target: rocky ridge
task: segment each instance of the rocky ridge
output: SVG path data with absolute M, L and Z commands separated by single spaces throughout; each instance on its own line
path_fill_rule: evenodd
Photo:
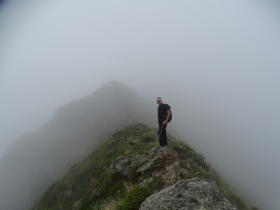
M 140 155 L 123 156 L 119 156 L 114 163 L 111 164 L 109 168 L 109 172 L 118 172 L 124 176 L 128 177 L 130 172 L 135 168 L 137 175 L 145 177 L 143 181 L 138 184 L 141 186 L 147 186 L 159 177 L 164 182 L 164 188 L 160 191 L 155 193 L 148 197 L 141 205 L 140 210 L 154 210 L 158 209 L 181 210 L 186 209 L 190 210 L 203 209 L 218 209 L 231 210 L 236 209 L 219 191 L 214 181 L 212 180 L 200 180 L 197 178 L 182 180 L 182 178 L 189 174 L 188 167 L 189 169 L 191 163 L 190 159 L 185 160 L 179 159 L 179 153 L 170 146 L 165 146 L 163 147 L 154 147 Z M 183 150 L 187 150 L 187 147 L 181 146 L 179 147 Z
M 210 171 L 210 166 L 205 163 L 203 156 L 197 153 L 188 146 L 180 142 L 169 136 L 169 146 L 165 147 L 156 147 L 156 132 L 145 125 L 141 124 L 137 124 L 129 127 L 122 131 L 115 133 L 109 140 L 79 163 L 73 166 L 68 174 L 62 179 L 51 186 L 45 193 L 33 208 L 33 210 L 47 209 L 71 209 L 76 210 L 97 209 L 119 210 L 123 209 L 128 210 L 138 209 L 143 210 L 158 209 L 191 210 L 218 209 L 222 210 L 243 209 L 253 209 L 226 186 L 221 186 L 221 181 L 216 184 L 217 176 Z M 223 188 L 223 193 L 218 189 Z

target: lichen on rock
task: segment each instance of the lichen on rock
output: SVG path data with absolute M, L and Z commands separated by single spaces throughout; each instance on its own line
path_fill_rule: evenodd
M 182 180 L 167 188 L 165 188 L 158 192 L 153 194 L 146 199 L 142 204 L 139 210 L 159 210 L 163 209 L 174 210 L 196 210 L 203 209 L 208 210 L 212 209 L 221 210 L 233 210 L 237 208 L 227 201 L 219 191 L 214 181 L 196 180 Z

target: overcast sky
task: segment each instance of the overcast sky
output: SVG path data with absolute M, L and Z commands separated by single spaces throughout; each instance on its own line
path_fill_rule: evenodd
M 173 1 L 161 0 L 149 1 L 145 0 L 139 1 L 82 1 L 66 0 L 58 1 L 50 0 L 44 3 L 33 0 L 10 0 L 0 5 L 0 158 L 4 154 L 11 142 L 23 133 L 36 131 L 42 124 L 52 118 L 54 111 L 61 106 L 75 99 L 79 99 L 92 93 L 101 85 L 111 80 L 117 80 L 134 89 L 153 102 L 158 95 L 171 105 L 174 117 L 172 124 L 182 136 L 216 168 L 220 173 L 257 206 L 266 210 L 274 210 L 280 207 L 280 168 L 279 164 L 280 154 L 280 110 L 279 86 L 280 70 L 280 7 L 278 1 L 238 0 L 233 2 L 219 0 L 215 1 Z M 154 107 L 150 107 L 156 111 L 156 102 Z

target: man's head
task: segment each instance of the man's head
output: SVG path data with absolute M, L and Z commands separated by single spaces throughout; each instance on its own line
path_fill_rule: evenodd
M 160 97 L 157 98 L 157 103 L 158 105 L 162 104 L 162 98 Z

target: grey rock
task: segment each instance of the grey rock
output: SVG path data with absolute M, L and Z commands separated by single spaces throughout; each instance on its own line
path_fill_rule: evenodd
M 172 210 L 197 210 L 201 209 L 210 210 L 214 209 L 217 210 L 232 210 L 237 209 L 229 201 L 225 199 L 219 191 L 214 181 L 209 181 L 197 180 L 199 181 L 191 180 L 182 180 L 169 187 L 162 190 L 149 196 L 141 205 L 139 210 L 161 210 L 165 209 Z
M 64 183 L 66 185 L 64 186 L 68 188 L 68 181 L 66 179 Z
M 108 170 L 107 165 L 104 165 L 103 168 L 103 170 Z
M 72 210 L 74 210 L 78 209 L 81 203 L 82 199 L 78 200 L 80 201 L 75 202 L 72 208 Z
M 180 145 L 179 148 L 183 150 L 188 150 L 187 147 L 186 147 L 182 145 Z
M 72 194 L 72 190 L 70 188 L 69 191 L 68 189 L 66 193 L 69 198 Z
M 187 163 L 191 164 L 193 161 L 191 158 L 187 158 L 186 162 L 187 160 Z
M 100 195 L 99 191 L 95 189 L 93 189 L 91 195 L 91 197 L 98 196 Z
M 118 161 L 121 160 L 128 158 L 125 156 L 121 155 L 115 159 Z
M 138 145 L 136 144 L 141 144 L 142 143 L 141 139 L 136 139 L 132 141 L 132 143 Z
M 143 165 L 150 160 L 150 158 L 148 154 L 142 154 L 140 155 L 136 155 L 131 158 L 131 166 L 132 168 L 137 167 L 139 167 Z
M 142 186 L 146 186 L 152 182 L 153 182 L 154 178 L 153 180 L 153 177 L 152 177 L 148 179 L 145 179 L 138 185 Z
M 177 174 L 174 170 L 170 170 L 166 172 L 165 177 L 165 178 L 170 179 L 176 180 L 175 179 L 177 178 Z
M 114 167 L 114 163 L 111 163 L 109 167 L 109 170 L 113 170 L 115 166 Z
M 200 154 L 193 151 L 192 153 L 196 160 L 197 159 L 202 161 L 206 158 L 204 156 Z
M 176 169 L 180 166 L 180 163 L 177 161 L 176 161 L 171 165 L 166 167 L 167 172 L 168 171 Z
M 180 173 L 184 176 L 190 173 L 189 172 L 189 171 L 184 168 L 181 168 L 180 171 Z
M 139 168 L 137 168 L 139 169 L 135 172 L 138 173 L 142 174 L 149 170 L 151 170 L 157 167 L 157 164 L 156 164 L 159 159 L 157 156 L 155 157 L 154 158 L 150 160 L 142 166 Z
M 172 147 L 171 147 L 167 145 L 168 146 L 160 146 L 155 148 L 154 151 L 156 154 L 164 153 L 168 152 L 172 150 Z
M 124 176 L 128 176 L 130 172 L 131 168 L 130 165 L 130 161 L 128 157 L 123 156 L 119 156 L 117 159 L 117 163 L 115 163 L 115 170 L 122 174 Z

